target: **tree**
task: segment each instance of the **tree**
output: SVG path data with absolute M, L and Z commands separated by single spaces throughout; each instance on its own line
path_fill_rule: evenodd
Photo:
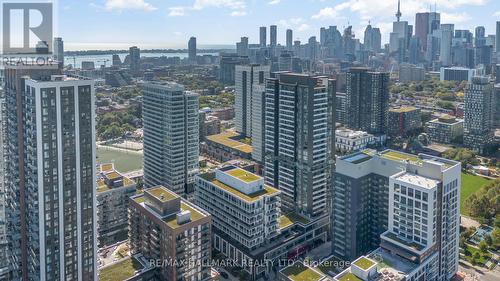
M 492 235 L 486 235 L 484 238 L 484 240 L 487 245 L 487 246 L 491 247 L 493 244 L 493 240 L 491 236 Z
M 481 257 L 479 253 L 480 252 L 474 252 L 474 254 L 472 256 L 471 262 L 474 266 L 475 265 L 479 264 L 479 260 Z
M 486 241 L 482 240 L 479 244 L 479 248 L 482 253 L 486 253 L 488 249 L 488 243 L 487 245 Z

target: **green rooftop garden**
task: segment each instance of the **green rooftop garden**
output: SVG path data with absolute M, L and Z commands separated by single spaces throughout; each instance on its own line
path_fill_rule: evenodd
M 194 222 L 205 217 L 205 215 L 197 210 L 193 208 L 186 203 L 185 202 L 181 202 L 181 210 L 184 211 L 190 211 L 191 213 L 191 222 Z M 174 229 L 178 228 L 181 225 L 177 224 L 177 220 L 176 215 L 171 215 L 173 216 L 170 216 L 164 220 L 167 225 Z
M 403 161 L 408 160 L 412 162 L 419 162 L 421 161 L 417 156 L 409 154 L 399 152 L 395 151 L 388 151 L 383 153 L 382 152 L 382 157 L 383 157 L 389 160 L 398 161 Z
M 300 223 L 304 224 L 304 225 L 309 223 L 310 221 L 307 219 L 297 214 L 293 213 L 289 213 L 279 217 L 279 228 L 282 229 L 287 227 L 295 223 Z
M 321 279 L 322 275 L 308 267 L 307 267 L 301 263 L 297 263 L 284 269 L 281 272 L 291 280 L 296 281 L 317 281 Z
M 249 183 L 257 180 L 261 178 L 260 177 L 254 174 L 239 168 L 238 168 L 225 172 L 228 174 L 240 180 L 246 182 L 244 183 Z
M 164 187 L 156 187 L 145 191 L 163 202 L 167 202 L 174 199 L 178 197 L 176 194 L 170 191 Z
M 348 274 L 344 274 L 340 279 L 339 277 L 339 281 L 362 281 L 362 280 L 353 274 L 351 273 L 346 273 Z
M 355 265 L 364 270 L 366 270 L 368 269 L 375 264 L 374 262 L 364 257 L 362 257 L 353 263 L 355 264 Z
M 215 179 L 214 173 L 207 173 L 205 174 L 201 174 L 200 177 L 216 186 L 225 191 L 233 195 L 238 197 L 243 200 L 249 202 L 254 202 L 258 200 L 263 196 L 268 195 L 272 195 L 280 191 L 265 184 L 263 189 L 257 192 L 250 194 L 246 194 L 241 192 L 236 189 L 225 184 Z
M 128 279 L 136 275 L 136 271 L 142 270 L 143 266 L 134 258 L 128 258 L 111 265 L 104 268 L 100 270 L 99 275 L 99 281 L 120 281 Z

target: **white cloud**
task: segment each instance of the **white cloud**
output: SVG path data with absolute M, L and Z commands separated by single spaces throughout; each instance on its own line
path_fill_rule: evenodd
M 193 9 L 197 10 L 201 10 L 205 8 L 211 7 L 235 9 L 244 9 L 246 6 L 245 2 L 241 0 L 195 0 L 194 4 L 193 5 Z
M 104 5 L 105 9 L 110 10 L 135 10 L 152 11 L 158 9 L 149 3 L 145 2 L 145 0 L 106 0 L 106 2 Z
M 326 7 L 320 10 L 319 13 L 312 16 L 313 19 L 333 19 L 338 17 L 340 12 L 346 9 L 352 4 L 348 2 L 344 2 L 340 4 L 333 7 Z
M 168 15 L 172 17 L 180 16 L 184 16 L 186 12 L 186 8 L 184 7 L 173 7 L 169 8 L 169 13 Z
M 245 10 L 246 6 L 245 1 L 241 0 L 195 0 L 191 6 L 181 6 L 173 7 L 169 8 L 169 16 L 183 16 L 187 14 L 187 11 L 194 11 L 194 10 L 198 11 L 202 10 L 206 8 L 224 8 L 228 9 L 233 10 L 230 14 L 230 16 L 243 16 L 247 14 Z
M 308 24 L 304 23 L 302 24 L 298 27 L 298 31 L 301 32 L 308 30 L 311 28 Z
M 276 5 L 280 3 L 282 1 L 280 0 L 272 0 L 267 3 L 270 5 Z
M 230 16 L 236 17 L 245 16 L 247 15 L 247 12 L 245 11 L 235 11 L 231 12 Z
M 496 16 L 500 17 L 500 10 L 496 12 L 492 15 L 494 16 Z

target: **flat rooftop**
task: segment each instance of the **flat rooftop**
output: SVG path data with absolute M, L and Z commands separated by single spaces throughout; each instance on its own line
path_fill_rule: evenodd
M 418 175 L 411 173 L 405 172 L 395 176 L 394 179 L 410 184 L 419 186 L 424 188 L 431 189 L 435 187 L 439 184 L 439 181 L 429 178 Z
M 211 141 L 230 148 L 233 149 L 249 154 L 253 152 L 252 146 L 236 140 L 232 138 L 235 138 L 241 136 L 235 132 L 229 131 L 227 132 L 216 135 L 207 136 L 207 140 Z
M 355 164 L 359 164 L 369 160 L 373 158 L 372 156 L 362 152 L 360 153 L 352 154 L 347 156 L 341 159 L 343 160 L 350 163 Z
M 101 171 L 97 174 L 96 185 L 96 189 L 97 193 L 100 193 L 114 189 L 118 189 L 122 187 L 126 187 L 135 184 L 135 182 L 127 177 L 124 176 L 115 170 L 114 164 L 100 164 L 98 170 Z M 121 186 L 112 186 L 113 182 L 117 181 L 122 180 L 123 182 Z
M 296 263 L 292 265 L 281 270 L 280 272 L 284 275 L 289 279 L 293 281 L 319 281 L 326 277 L 325 276 L 317 271 L 312 269 L 312 268 L 306 266 L 301 262 L 296 262 Z
M 390 252 L 382 248 L 378 248 L 372 252 L 368 256 L 369 258 L 377 262 L 377 267 L 380 273 L 385 269 L 397 273 L 406 275 L 410 273 L 419 266 L 418 265 L 404 259 L 399 256 L 391 254 Z
M 418 158 L 418 156 L 410 154 L 392 150 L 387 150 L 380 153 L 381 157 L 389 160 L 398 161 L 403 161 L 418 162 L 422 162 L 422 160 Z
M 151 195 L 157 199 L 162 202 L 167 202 L 174 199 L 178 198 L 179 196 L 173 192 L 162 186 L 158 186 L 150 189 L 145 190 L 145 192 Z
M 240 168 L 236 168 L 225 172 L 228 174 L 246 183 L 254 182 L 255 181 L 260 179 L 262 178 L 254 174 L 244 170 Z
M 412 106 L 408 106 L 406 107 L 392 108 L 388 111 L 399 113 L 406 113 L 411 112 L 417 110 L 417 108 Z
M 268 196 L 273 195 L 279 193 L 279 190 L 271 187 L 265 184 L 262 189 L 257 192 L 250 194 L 246 194 L 232 187 L 221 182 L 215 178 L 215 173 L 206 173 L 198 175 L 203 179 L 211 183 L 225 191 L 233 195 L 238 197 L 243 200 L 249 202 L 254 202 L 260 200 L 264 196 Z
M 144 269 L 144 267 L 138 260 L 133 257 L 131 257 L 119 261 L 115 263 L 100 269 L 99 274 L 99 281 L 119 281 L 126 280 L 136 275 Z
M 294 213 L 289 213 L 287 214 L 282 215 L 278 218 L 279 224 L 279 228 L 282 229 L 286 228 L 295 224 L 296 223 L 300 223 L 306 225 L 310 222 L 309 219 L 306 218 Z
M 188 222 L 195 222 L 201 219 L 206 217 L 206 214 L 203 213 L 192 206 L 188 203 L 182 200 L 181 205 L 181 210 L 179 211 L 190 211 L 191 215 L 190 221 Z M 176 213 L 165 218 L 164 221 L 167 225 L 173 229 L 175 229 L 181 226 L 177 222 Z M 186 224 L 181 224 L 184 225 Z

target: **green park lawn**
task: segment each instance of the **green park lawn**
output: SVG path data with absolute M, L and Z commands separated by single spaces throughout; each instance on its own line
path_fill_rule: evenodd
M 101 148 L 97 148 L 96 154 L 97 158 L 96 162 L 100 164 L 107 163 L 114 163 L 117 171 L 125 173 L 128 172 L 138 170 L 143 168 L 143 155 L 135 152 L 131 152 L 116 150 Z
M 490 180 L 484 178 L 476 175 L 462 173 L 462 179 L 461 177 L 462 182 L 460 202 L 460 214 L 468 216 L 469 214 L 468 210 L 466 210 L 465 206 L 464 202 L 465 204 L 466 199 L 476 192 L 482 188 L 480 187 L 482 187 L 490 182 Z

